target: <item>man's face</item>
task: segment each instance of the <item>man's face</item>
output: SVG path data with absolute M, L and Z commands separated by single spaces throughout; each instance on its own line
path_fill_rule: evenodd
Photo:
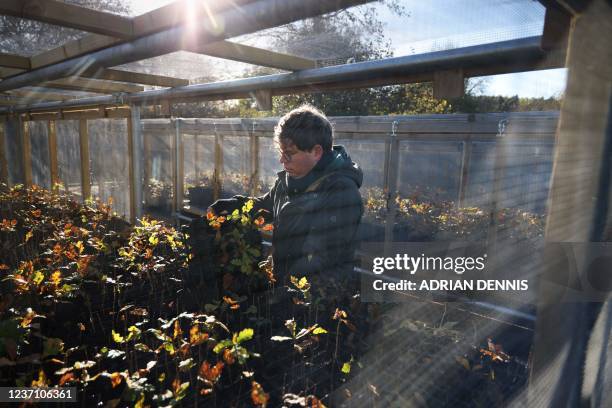
M 281 141 L 279 148 L 280 162 L 283 166 L 284 170 L 293 178 L 300 178 L 308 174 L 321 158 L 323 151 L 322 147 L 319 145 L 315 145 L 311 151 L 303 151 L 298 149 L 292 141 Z

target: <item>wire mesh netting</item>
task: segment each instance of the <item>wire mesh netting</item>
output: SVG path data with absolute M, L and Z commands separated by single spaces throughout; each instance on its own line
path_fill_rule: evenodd
M 113 207 L 117 214 L 129 219 L 130 215 L 129 192 L 129 180 L 126 176 L 129 172 L 127 121 L 123 119 L 100 119 L 88 121 L 88 129 L 91 175 L 91 187 L 92 197 L 107 202 L 112 198 Z
M 81 179 L 81 170 L 80 166 L 81 160 L 79 134 L 79 121 L 73 120 L 67 120 L 63 121 L 57 121 L 56 125 L 58 158 L 58 167 L 59 177 L 64 189 L 79 198 L 82 196 Z

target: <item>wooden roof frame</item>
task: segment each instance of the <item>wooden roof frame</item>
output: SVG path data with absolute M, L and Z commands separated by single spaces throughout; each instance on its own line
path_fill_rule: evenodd
M 62 61 L 123 42 L 185 23 L 188 18 L 194 18 L 184 12 L 186 0 L 180 0 L 147 13 L 131 18 L 94 10 L 54 0 L 8 0 L 0 3 L 0 14 L 4 14 L 87 31 L 93 33 L 79 39 L 67 42 L 61 46 L 30 57 L 0 53 L 0 77 L 6 77 Z M 103 69 L 86 71 L 78 74 L 81 78 L 73 78 L 41 84 L 41 86 L 70 90 L 79 90 L 100 93 L 141 91 L 142 87 L 112 83 L 103 85 L 101 80 L 167 87 L 186 86 L 190 82 L 186 79 L 113 69 Z M 187 51 L 263 66 L 292 71 L 316 67 L 315 61 L 295 56 L 278 53 L 227 41 L 220 42 L 200 47 L 185 48 Z M 196 16 L 205 13 L 212 13 L 225 7 L 222 0 L 214 0 L 205 6 L 198 4 Z M 96 86 L 87 85 L 88 81 L 82 78 L 96 79 Z M 236 0 L 235 4 L 249 3 L 254 0 Z M 12 70 L 7 72 L 6 67 Z
M 147 13 L 131 18 L 94 10 L 53 0 L 6 0 L 0 6 L 0 13 L 89 31 L 93 33 L 80 39 L 68 42 L 60 47 L 29 57 L 0 53 L 0 78 L 7 77 L 61 62 L 179 25 L 186 24 L 193 15 L 187 16 L 184 10 L 187 0 L 180 0 Z M 189 80 L 106 68 L 81 72 L 79 76 L 45 82 L 36 85 L 56 89 L 75 90 L 98 93 L 129 93 L 143 90 L 142 86 L 129 84 L 140 84 L 167 87 L 188 86 Z M 316 67 L 316 61 L 275 52 L 224 40 L 203 45 L 184 45 L 183 50 L 231 60 L 290 71 L 297 71 Z M 556 0 L 540 0 L 547 9 L 542 49 L 557 51 L 565 47 L 565 31 L 570 21 L 567 15 L 571 13 L 565 6 L 560 6 Z M 204 13 L 211 15 L 227 7 L 225 0 L 211 0 L 195 12 L 196 16 Z M 479 75 L 501 72 L 498 68 L 482 67 L 484 71 Z M 238 5 L 250 3 L 256 0 L 234 0 L 231 4 Z M 412 82 L 420 78 L 403 78 L 403 83 Z M 478 75 L 478 73 L 463 72 L 463 76 Z M 90 23 L 92 16 L 96 21 Z

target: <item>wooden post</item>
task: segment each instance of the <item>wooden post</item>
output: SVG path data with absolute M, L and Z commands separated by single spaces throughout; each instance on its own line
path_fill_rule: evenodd
M 608 0 L 594 0 L 587 3 L 586 10 L 573 19 L 568 42 L 567 63 L 567 84 L 558 124 L 545 236 L 546 243 L 581 243 L 588 248 L 595 242 L 606 241 L 606 222 L 610 217 L 610 176 L 612 169 L 612 135 L 610 131 L 612 120 L 612 69 L 612 58 L 609 41 L 612 36 L 612 8 Z M 527 406 L 538 405 L 572 407 L 605 406 L 607 377 L 606 356 L 609 364 L 610 325 L 612 312 L 610 291 L 605 289 L 609 270 L 600 269 L 599 276 L 587 262 L 589 253 L 583 261 L 567 262 L 576 257 L 571 253 L 558 252 L 546 258 L 538 289 L 537 319 L 534 336 L 533 361 L 531 368 Z M 589 299 L 577 300 L 571 296 L 572 292 L 584 293 L 584 288 L 598 280 L 602 286 L 593 288 L 601 293 L 601 298 L 596 302 Z M 579 277 L 571 272 L 576 269 L 581 272 Z
M 79 138 L 81 173 L 81 190 L 83 203 L 91 197 L 91 187 L 90 170 L 89 147 L 88 127 L 86 119 L 79 119 Z
M 257 196 L 259 193 L 258 189 L 259 179 L 259 135 L 255 134 L 254 130 L 255 124 L 253 122 L 253 131 L 250 138 L 251 167 L 251 190 L 250 192 L 251 196 Z
M 5 127 L 6 121 L 3 117 L 0 121 L 0 183 L 4 183 L 8 185 L 8 165 L 6 157 L 6 148 Z
M 393 120 L 391 132 L 387 138 L 387 147 L 385 155 L 386 168 L 385 181 L 385 190 L 387 197 L 387 212 L 385 220 L 385 254 L 393 240 L 393 232 L 395 224 L 397 208 L 396 199 L 398 177 L 399 175 L 399 149 L 400 143 L 396 133 L 399 123 Z
M 58 188 L 57 184 L 60 182 L 59 177 L 58 163 L 57 150 L 57 142 L 56 121 L 47 121 L 48 131 L 49 156 L 50 170 L 50 183 L 52 191 L 58 193 Z
M 194 155 L 194 168 L 196 183 L 199 179 L 199 150 L 198 139 L 198 135 L 194 133 L 193 135 L 194 145 L 193 153 Z
M 223 155 L 222 146 L 223 142 L 222 135 L 220 135 L 215 131 L 215 139 L 214 162 L 213 185 L 213 199 L 215 200 L 219 199 L 221 191 L 222 185 L 221 179 L 222 175 L 223 163 Z
M 151 167 L 152 166 L 151 159 L 151 139 L 152 135 L 146 136 L 143 131 L 142 140 L 144 153 L 143 162 L 143 202 L 147 203 L 150 197 L 150 190 L 149 185 L 151 177 L 152 172 Z
M 32 187 L 32 173 L 31 150 L 30 125 L 28 121 L 24 119 L 22 122 L 22 159 L 24 179 L 24 183 L 26 187 Z
M 178 186 L 179 182 L 178 177 L 178 157 L 177 150 L 178 142 L 177 144 L 178 126 L 178 120 L 174 119 L 175 133 L 171 139 L 171 157 L 172 165 L 171 171 L 172 175 L 173 191 L 172 210 L 174 214 L 178 213 L 179 209 L 179 204 L 177 200 L 178 194 Z
M 127 119 L 128 139 L 129 184 L 130 198 L 130 222 L 135 225 L 137 219 L 142 217 L 142 161 L 143 142 L 142 141 L 142 132 L 140 118 L 140 106 L 130 106 L 131 113 Z
M 183 207 L 184 189 L 185 184 L 184 175 L 185 153 L 184 148 L 184 144 L 182 135 L 179 125 L 178 130 L 177 138 L 178 160 L 178 176 L 179 182 L 177 190 L 177 201 L 178 199 L 179 210 Z
M 472 147 L 471 134 L 466 140 L 462 142 L 462 151 L 460 176 L 459 185 L 459 191 L 457 203 L 457 208 L 462 208 L 465 204 L 465 197 L 468 184 L 469 180 L 469 168 L 471 159 L 472 151 Z
M 489 212 L 490 216 L 487 237 L 487 244 L 489 256 L 488 264 L 493 271 L 495 267 L 497 237 L 498 211 L 500 206 L 499 204 L 503 187 L 504 176 L 506 164 L 506 149 L 504 137 L 507 124 L 507 119 L 502 119 L 498 125 L 498 132 L 495 143 L 494 171 L 493 189 L 490 198 L 490 207 Z

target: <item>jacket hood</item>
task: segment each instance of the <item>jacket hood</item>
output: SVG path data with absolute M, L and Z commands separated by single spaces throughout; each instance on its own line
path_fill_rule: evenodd
M 331 172 L 336 172 L 354 181 L 358 188 L 363 184 L 363 173 L 360 167 L 352 161 L 349 155 L 344 147 L 340 145 L 335 145 L 332 149 L 333 159 L 329 165 L 325 169 L 324 173 L 327 174 Z

